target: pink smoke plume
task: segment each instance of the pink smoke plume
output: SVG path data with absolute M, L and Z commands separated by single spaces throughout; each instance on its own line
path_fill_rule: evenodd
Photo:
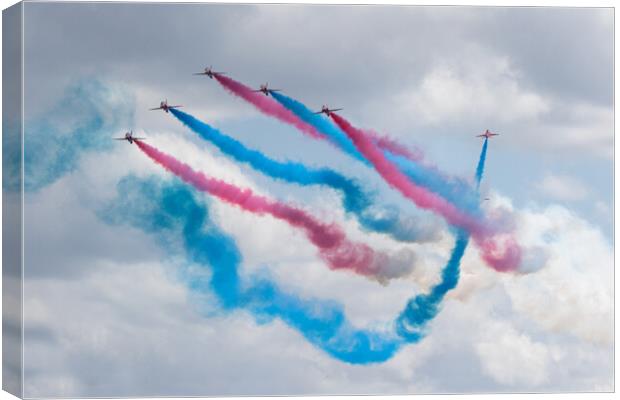
M 253 105 L 267 115 L 274 117 L 283 122 L 294 126 L 304 133 L 318 139 L 325 139 L 325 135 L 319 132 L 312 126 L 304 122 L 298 118 L 289 110 L 276 101 L 272 99 L 260 92 L 255 92 L 250 88 L 243 84 L 229 77 L 218 74 L 213 75 L 219 83 L 233 94 L 242 98 Z
M 368 131 L 367 133 L 378 147 L 391 153 L 399 156 L 404 157 L 412 161 L 418 162 L 422 160 L 424 156 L 423 152 L 419 149 L 410 149 L 403 145 L 399 143 L 394 139 L 387 136 L 378 134 L 374 132 Z
M 250 189 L 244 189 L 214 178 L 208 177 L 202 173 L 193 170 L 190 166 L 159 150 L 141 141 L 136 140 L 137 146 L 151 159 L 189 184 L 224 201 L 237 206 L 247 211 L 261 215 L 268 214 L 304 231 L 309 240 L 319 249 L 321 257 L 328 264 L 331 269 L 349 269 L 358 274 L 376 278 L 381 281 L 402 276 L 410 272 L 413 265 L 412 254 L 405 254 L 401 253 L 396 257 L 391 257 L 384 253 L 376 252 L 365 244 L 351 242 L 340 227 L 335 224 L 324 224 L 308 213 L 295 207 L 254 194 Z
M 332 112 L 331 116 L 334 121 L 347 135 L 354 143 L 357 148 L 373 165 L 386 182 L 399 191 L 407 198 L 419 207 L 435 212 L 445 218 L 448 223 L 464 229 L 470 233 L 479 247 L 482 251 L 482 258 L 493 268 L 498 271 L 509 271 L 518 268 L 521 258 L 521 249 L 512 237 L 504 235 L 493 237 L 494 231 L 491 227 L 477 221 L 470 216 L 462 212 L 446 200 L 430 191 L 415 184 L 410 180 L 393 164 L 389 161 L 373 142 L 372 138 L 363 131 L 352 126 L 347 120 Z

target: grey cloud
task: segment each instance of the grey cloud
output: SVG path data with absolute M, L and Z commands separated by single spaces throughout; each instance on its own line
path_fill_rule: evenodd
M 396 6 L 337 6 L 267 5 L 261 6 L 178 4 L 81 4 L 27 3 L 26 18 L 30 23 L 26 28 L 27 72 L 35 87 L 51 75 L 58 78 L 94 72 L 114 75 L 121 79 L 144 81 L 183 93 L 197 83 L 187 74 L 209 63 L 253 85 L 267 80 L 302 97 L 311 104 L 330 101 L 356 107 L 367 97 L 381 96 L 397 88 L 417 83 L 432 64 L 445 57 L 470 57 L 473 44 L 500 55 L 507 54 L 525 75 L 524 79 L 534 85 L 561 97 L 565 94 L 609 105 L 611 101 L 611 38 L 610 10 L 591 9 L 434 7 Z
M 137 262 L 154 261 L 163 257 L 162 252 L 150 241 L 145 239 L 144 235 L 132 229 L 112 227 L 99 220 L 90 210 L 78 204 L 85 199 L 72 189 L 79 183 L 64 180 L 48 188 L 39 195 L 29 197 L 24 220 L 25 249 L 24 268 L 25 279 L 53 278 L 58 280 L 69 279 L 78 279 L 100 269 L 106 269 L 110 264 L 121 261 L 130 263 Z M 66 196 L 72 200 L 66 201 L 59 200 Z
M 479 37 L 485 38 L 492 49 L 509 54 L 517 67 L 524 72 L 523 78 L 532 86 L 559 97 L 570 97 L 584 101 L 591 101 L 600 105 L 610 106 L 613 101 L 613 34 L 613 10 L 609 8 L 553 8 L 549 7 L 531 8 L 500 8 L 486 18 L 485 23 L 477 25 Z

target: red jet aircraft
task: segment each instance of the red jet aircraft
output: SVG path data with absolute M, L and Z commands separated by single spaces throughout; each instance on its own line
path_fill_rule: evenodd
M 328 116 L 330 116 L 332 112 L 338 111 L 342 110 L 342 108 L 332 109 L 328 109 L 330 108 L 326 105 L 323 105 L 321 111 L 315 112 L 315 114 L 319 114 L 323 113 L 327 115 Z
M 484 134 L 478 135 L 475 137 L 483 137 L 487 139 L 488 139 L 494 136 L 498 136 L 500 134 L 493 133 L 491 132 L 487 129 Z
M 259 89 L 257 90 L 253 90 L 253 92 L 261 92 L 265 94 L 267 96 L 272 92 L 282 91 L 279 89 L 269 89 L 268 87 L 268 83 L 264 83 L 266 84 L 261 84 Z
M 163 110 L 167 113 L 168 113 L 170 109 L 183 107 L 180 105 L 168 105 L 167 100 L 168 99 L 165 100 L 160 102 L 160 106 L 156 108 L 152 108 L 148 110 Z
M 141 140 L 145 140 L 145 138 L 139 137 L 133 137 L 133 133 L 131 129 L 129 132 L 126 132 L 124 137 L 114 138 L 114 140 L 127 140 L 131 145 L 135 141 Z
M 212 71 L 212 66 L 208 66 L 210 67 L 206 67 L 203 72 L 195 73 L 192 75 L 205 75 L 212 79 L 213 79 L 215 73 L 216 74 L 223 75 L 226 73 L 222 72 Z

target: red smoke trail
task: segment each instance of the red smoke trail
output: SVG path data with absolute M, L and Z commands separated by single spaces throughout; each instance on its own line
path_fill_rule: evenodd
M 433 211 L 442 216 L 452 225 L 463 228 L 472 234 L 474 239 L 483 252 L 482 257 L 490 266 L 499 271 L 507 271 L 517 269 L 521 260 L 521 251 L 517 243 L 512 237 L 505 235 L 493 236 L 493 230 L 460 211 L 449 202 L 424 188 L 417 186 L 410 180 L 393 164 L 385 158 L 383 152 L 379 150 L 370 137 L 361 130 L 354 127 L 345 119 L 332 112 L 331 116 L 334 121 L 347 135 L 354 143 L 357 148 L 373 165 L 386 182 L 398 190 L 406 197 L 419 207 Z
M 271 200 L 255 194 L 249 189 L 243 189 L 220 180 L 208 177 L 169 155 L 141 141 L 136 141 L 137 146 L 151 159 L 186 182 L 198 189 L 217 197 L 224 201 L 238 206 L 243 209 L 259 215 L 269 214 L 278 219 L 284 220 L 293 226 L 302 229 L 311 242 L 320 250 L 321 257 L 327 262 L 331 269 L 349 269 L 361 275 L 373 276 L 379 279 L 395 277 L 399 273 L 408 272 L 402 267 L 397 271 L 381 271 L 390 267 L 389 257 L 385 254 L 375 252 L 367 245 L 349 241 L 342 230 L 335 224 L 324 224 L 306 212 L 286 204 Z
M 319 132 L 312 126 L 304 122 L 298 118 L 289 110 L 276 101 L 272 99 L 260 92 L 255 92 L 250 88 L 239 82 L 231 78 L 217 74 L 213 75 L 219 83 L 232 93 L 242 98 L 252 104 L 261 111 L 284 122 L 294 126 L 304 133 L 318 139 L 325 139 L 325 135 Z

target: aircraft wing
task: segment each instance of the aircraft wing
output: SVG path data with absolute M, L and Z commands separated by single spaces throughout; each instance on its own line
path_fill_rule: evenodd
M 155 108 L 151 108 L 148 110 L 158 110 L 162 109 L 162 107 L 159 107 Z
M 168 108 L 179 108 L 184 106 L 181 105 L 171 105 L 173 106 L 168 106 Z
M 202 72 L 198 73 L 193 73 L 193 75 L 206 75 L 206 73 Z
M 337 108 L 339 109 L 335 109 L 331 110 L 332 112 L 344 110 L 341 108 Z
M 126 138 L 113 138 L 113 140 L 126 140 Z

